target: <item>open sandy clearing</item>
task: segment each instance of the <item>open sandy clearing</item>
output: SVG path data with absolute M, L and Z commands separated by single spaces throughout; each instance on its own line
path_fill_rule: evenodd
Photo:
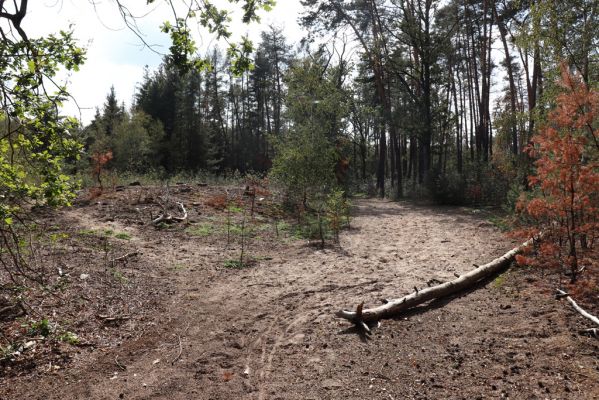
M 132 234 L 131 247 L 141 252 L 139 263 L 154 277 L 164 300 L 144 323 L 143 334 L 116 347 L 83 350 L 68 369 L 30 379 L 16 379 L 1 388 L 0 398 L 13 398 L 74 399 L 353 399 L 540 398 L 594 399 L 599 395 L 599 350 L 596 340 L 572 334 L 580 321 L 567 307 L 551 299 L 544 286 L 531 275 L 525 283 L 521 272 L 510 272 L 506 278 L 466 294 L 394 320 L 384 320 L 369 341 L 362 337 L 345 322 L 334 318 L 334 311 L 360 303 L 375 304 L 381 299 L 399 297 L 433 278 L 444 281 L 471 269 L 473 264 L 488 262 L 514 245 L 478 213 L 446 207 L 421 207 L 370 199 L 357 201 L 351 229 L 341 235 L 340 247 L 317 250 L 301 241 L 266 241 L 260 244 L 261 261 L 255 267 L 238 270 L 221 268 L 225 244 L 211 238 L 190 237 L 182 232 L 158 232 L 146 226 L 127 225 L 117 220 L 107 225 Z M 87 206 L 65 212 L 65 217 L 84 228 L 105 223 L 99 207 Z

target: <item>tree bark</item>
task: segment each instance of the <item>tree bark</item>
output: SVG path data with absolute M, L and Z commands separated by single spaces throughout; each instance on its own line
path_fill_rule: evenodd
M 517 110 L 516 109 L 516 96 L 517 96 L 512 63 L 512 59 L 509 51 L 509 47 L 507 41 L 507 30 L 505 26 L 505 21 L 499 17 L 496 4 L 494 6 L 494 11 L 498 26 L 502 43 L 504 48 L 506 68 L 508 76 L 510 95 L 510 120 L 512 139 L 512 154 L 517 157 L 518 151 L 518 137 L 516 117 Z

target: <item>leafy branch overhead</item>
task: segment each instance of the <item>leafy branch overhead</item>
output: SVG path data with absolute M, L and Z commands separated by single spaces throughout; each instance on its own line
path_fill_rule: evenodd
M 76 44 L 72 31 L 64 31 L 41 38 L 29 38 L 20 25 L 26 13 L 27 1 L 22 1 L 11 10 L 1 1 L 0 21 L 5 21 L 6 30 L 0 28 L 0 111 L 0 221 L 10 223 L 22 202 L 27 200 L 54 205 L 67 204 L 72 197 L 73 179 L 63 172 L 65 160 L 75 160 L 79 155 L 80 146 L 74 135 L 78 127 L 77 119 L 61 115 L 61 106 L 69 97 L 66 87 L 54 80 L 59 71 L 77 71 L 85 59 L 85 51 Z
M 167 60 L 184 73 L 194 70 L 198 71 L 212 67 L 209 60 L 197 55 L 198 49 L 192 37 L 192 27 L 193 23 L 205 28 L 212 34 L 216 34 L 216 39 L 221 39 L 227 42 L 229 46 L 227 51 L 232 60 L 231 69 L 234 74 L 238 75 L 252 67 L 252 61 L 250 57 L 253 51 L 253 44 L 247 37 L 243 37 L 239 43 L 233 43 L 229 41 L 232 34 L 230 28 L 232 21 L 231 11 L 218 8 L 210 0 L 193 1 L 188 4 L 176 1 L 166 0 L 172 11 L 174 20 L 164 22 L 160 29 L 165 33 L 170 34 L 171 44 Z M 243 24 L 260 23 L 259 10 L 270 11 L 275 4 L 275 0 L 228 0 L 235 4 L 242 3 L 241 7 L 243 12 L 242 20 Z M 125 13 L 122 17 L 134 19 L 131 13 Z M 185 9 L 184 17 L 179 16 L 179 9 Z M 147 5 L 155 3 L 155 0 L 148 0 Z M 136 25 L 131 23 L 130 27 L 137 30 Z M 119 6 L 124 9 L 120 1 Z
M 76 119 L 61 115 L 61 106 L 70 97 L 67 88 L 55 78 L 61 71 L 76 72 L 85 60 L 85 51 L 74 39 L 72 30 L 64 31 L 41 38 L 31 38 L 22 27 L 22 22 L 27 15 L 28 0 L 10 2 L 0 1 L 0 175 L 0 220 L 12 222 L 12 215 L 23 201 L 30 200 L 52 204 L 67 204 L 72 197 L 75 181 L 63 173 L 64 161 L 78 159 L 81 148 L 74 135 L 79 126 Z M 208 59 L 197 57 L 197 46 L 192 37 L 192 21 L 206 28 L 220 39 L 228 40 L 231 35 L 229 28 L 231 18 L 228 11 L 220 10 L 209 1 L 195 1 L 188 4 L 168 0 L 168 4 L 173 11 L 174 21 L 166 21 L 161 27 L 162 31 L 170 35 L 172 43 L 166 61 L 181 72 L 208 69 L 211 65 Z M 231 69 L 236 75 L 253 67 L 250 55 L 254 49 L 250 40 L 244 37 L 240 44 L 231 43 L 228 53 L 231 59 Z M 271 0 L 249 0 L 242 3 L 244 23 L 259 22 L 258 10 L 270 10 L 275 3 Z M 136 29 L 135 18 L 123 2 L 116 1 L 121 14 L 129 28 Z M 181 9 L 186 9 L 183 17 L 178 14 Z M 149 5 L 155 1 L 150 0 L 145 4 Z

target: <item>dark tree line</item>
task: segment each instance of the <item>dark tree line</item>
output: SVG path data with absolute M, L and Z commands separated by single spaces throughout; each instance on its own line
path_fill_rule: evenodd
M 485 175 L 502 174 L 506 183 L 517 178 L 523 181 L 531 162 L 522 154 L 555 95 L 558 66 L 564 60 L 579 71 L 587 84 L 596 85 L 599 72 L 597 46 L 599 35 L 596 1 L 557 2 L 553 1 L 457 0 L 446 2 L 431 0 L 303 0 L 306 10 L 302 22 L 315 33 L 345 32 L 352 36 L 362 56 L 358 77 L 354 84 L 358 105 L 371 107 L 375 115 L 368 115 L 354 106 L 353 125 L 359 141 L 375 144 L 377 185 L 381 195 L 386 193 L 385 181 L 396 187 L 396 195 L 401 196 L 406 188 L 423 185 L 442 192 L 446 186 L 457 185 L 454 189 L 484 191 L 480 184 Z M 361 139 L 366 131 L 371 134 L 371 140 Z M 499 76 L 505 83 L 497 82 Z
M 85 130 L 88 147 L 91 152 L 113 151 L 115 167 L 123 170 L 132 169 L 142 173 L 149 168 L 158 168 L 170 173 L 189 171 L 209 170 L 216 173 L 232 170 L 265 172 L 271 165 L 273 153 L 269 138 L 279 136 L 283 128 L 283 104 L 286 90 L 283 77 L 291 62 L 291 48 L 286 43 L 281 30 L 272 27 L 262 34 L 262 40 L 256 51 L 254 68 L 237 75 L 231 72 L 231 59 L 214 49 L 208 57 L 211 67 L 202 71 L 192 70 L 184 73 L 176 66 L 166 61 L 154 72 L 146 71 L 136 91 L 133 105 L 128 112 L 118 104 L 114 90 L 110 92 L 105 103 L 92 122 Z M 135 163 L 119 162 L 119 153 L 132 150 L 122 146 L 122 137 L 129 136 L 136 121 L 146 125 L 153 120 L 153 131 L 140 144 L 150 148 L 139 149 L 142 157 Z
M 184 72 L 166 62 L 154 73 L 147 72 L 138 88 L 132 109 L 127 113 L 110 97 L 92 125 L 106 137 L 115 136 L 115 130 L 136 131 L 131 124 L 152 124 L 145 166 L 158 167 L 169 173 L 206 169 L 219 173 L 230 170 L 267 172 L 278 153 L 289 155 L 280 146 L 284 139 L 308 130 L 326 133 L 318 127 L 334 125 L 325 145 L 334 149 L 336 163 L 349 162 L 350 174 L 337 180 L 373 183 L 381 196 L 429 193 L 449 202 L 502 200 L 512 184 L 525 184 L 533 164 L 524 151 L 543 121 L 557 91 L 558 65 L 564 60 L 581 74 L 586 85 L 597 85 L 599 73 L 597 46 L 599 27 L 596 1 L 581 0 L 565 3 L 547 0 L 455 0 L 448 2 L 433 0 L 302 0 L 305 10 L 300 20 L 314 42 L 294 55 L 281 30 L 271 27 L 264 32 L 254 55 L 254 68 L 234 76 L 229 58 L 214 50 L 209 56 L 211 69 Z M 314 78 L 333 95 L 299 93 L 297 87 L 312 87 Z M 320 112 L 324 98 L 337 101 L 335 114 Z M 309 110 L 310 119 L 298 117 L 297 109 Z M 114 142 L 115 162 L 119 164 L 118 145 Z M 312 75 L 316 65 L 321 72 L 316 78 Z M 313 71 L 302 75 L 297 68 Z

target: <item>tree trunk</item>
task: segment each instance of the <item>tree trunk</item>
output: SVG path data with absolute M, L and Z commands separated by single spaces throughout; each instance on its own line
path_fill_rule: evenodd
M 512 153 L 515 157 L 518 153 L 518 136 L 516 122 L 516 116 L 517 112 L 516 107 L 516 96 L 517 96 L 513 70 L 512 66 L 512 62 L 507 41 L 507 30 L 502 19 L 499 18 L 496 5 L 494 5 L 494 10 L 496 17 L 501 39 L 503 46 L 505 55 L 506 69 L 508 74 L 508 78 L 510 91 L 510 121 L 512 137 Z
M 462 174 L 463 165 L 462 154 L 462 130 L 461 123 L 460 109 L 458 105 L 458 97 L 455 82 L 455 75 L 459 75 L 459 70 L 454 73 L 451 69 L 451 62 L 450 65 L 450 72 L 451 92 L 453 100 L 453 104 L 455 112 L 454 120 L 456 132 L 456 159 L 457 173 Z
M 379 149 L 379 155 L 377 171 L 377 185 L 381 198 L 385 198 L 385 185 L 386 159 L 387 151 L 386 134 L 386 130 L 384 121 L 380 121 Z

